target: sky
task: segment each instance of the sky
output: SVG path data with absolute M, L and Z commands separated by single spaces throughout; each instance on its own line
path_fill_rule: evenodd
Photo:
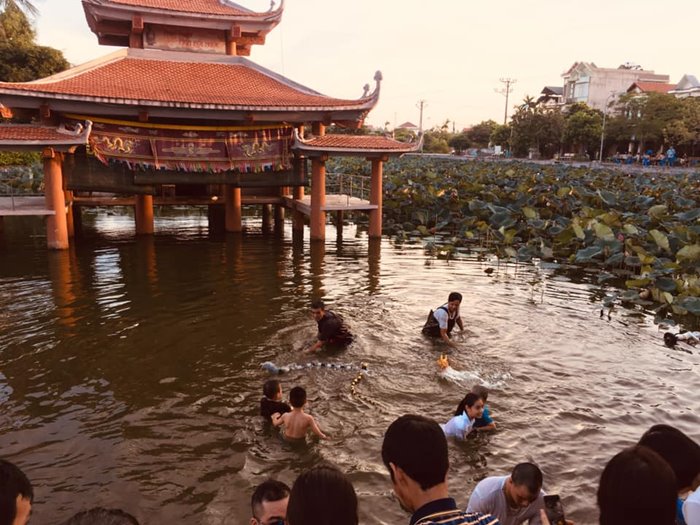
M 561 75 L 576 61 L 593 62 L 600 67 L 615 67 L 630 61 L 657 73 L 670 75 L 670 83 L 677 83 L 684 74 L 700 75 L 700 41 L 697 37 L 697 22 L 700 18 L 700 1 L 679 0 L 668 5 L 656 0 L 562 0 L 558 2 L 539 0 L 287 0 L 282 21 L 268 36 L 265 46 L 253 46 L 249 59 L 330 97 L 359 99 L 367 82 L 374 87 L 374 71 L 383 72 L 380 101 L 366 119 L 369 125 L 392 128 L 407 121 L 419 125 L 419 101 L 424 101 L 423 128 L 442 125 L 448 119 L 457 131 L 487 119 L 504 122 L 505 96 L 495 90 L 505 87 L 499 79 L 515 79 L 509 99 L 508 112 L 527 95 L 537 96 L 545 85 L 562 85 Z M 99 45 L 88 27 L 80 0 L 33 0 L 40 12 L 37 22 L 38 42 L 61 50 L 74 66 L 109 53 L 117 49 Z M 239 4 L 257 11 L 266 11 L 270 0 L 240 0 Z

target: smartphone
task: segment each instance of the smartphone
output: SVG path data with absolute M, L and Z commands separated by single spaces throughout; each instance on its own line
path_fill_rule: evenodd
M 544 504 L 547 517 L 552 525 L 565 525 L 565 516 L 562 504 L 559 495 L 546 495 L 544 498 Z

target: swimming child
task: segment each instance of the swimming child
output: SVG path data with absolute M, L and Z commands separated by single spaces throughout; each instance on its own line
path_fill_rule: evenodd
M 469 392 L 458 405 L 454 416 L 446 424 L 440 425 L 447 437 L 455 437 L 461 439 L 466 439 L 467 435 L 471 433 L 475 420 L 483 415 L 484 402 L 476 393 Z
M 273 414 L 283 414 L 291 411 L 291 407 L 286 403 L 282 401 L 282 390 L 280 381 L 272 379 L 265 382 L 263 386 L 263 392 L 264 396 L 260 402 L 260 415 L 270 420 Z
M 304 412 L 303 408 L 306 403 L 306 392 L 304 388 L 298 386 L 290 389 L 290 401 L 293 411 L 273 417 L 272 421 L 274 426 L 283 426 L 282 433 L 285 439 L 290 440 L 299 440 L 304 439 L 309 429 L 318 436 L 323 439 L 329 439 L 320 429 L 312 416 Z
M 691 345 L 695 345 L 700 343 L 700 332 L 692 332 L 689 331 L 676 334 L 669 332 L 664 333 L 664 340 L 667 346 L 673 346 L 679 341 L 684 341 Z
M 476 418 L 473 427 L 478 431 L 488 431 L 496 429 L 496 425 L 490 415 L 488 406 L 486 404 L 489 392 L 488 388 L 482 385 L 473 385 L 472 392 L 479 396 L 484 401 L 484 406 L 482 416 Z

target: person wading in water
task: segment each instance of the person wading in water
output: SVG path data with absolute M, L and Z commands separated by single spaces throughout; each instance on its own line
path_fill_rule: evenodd
M 451 292 L 448 297 L 448 302 L 435 310 L 431 310 L 427 320 L 422 330 L 422 334 L 436 338 L 440 338 L 452 347 L 457 346 L 455 342 L 451 340 L 451 333 L 455 325 L 458 325 L 461 331 L 465 329 L 460 315 L 459 309 L 462 299 L 462 295 L 457 292 Z
M 343 348 L 348 346 L 353 341 L 353 337 L 340 316 L 329 310 L 326 310 L 323 301 L 318 300 L 311 303 L 311 312 L 318 325 L 318 333 L 317 340 L 314 344 L 304 351 L 307 353 L 312 353 L 318 351 L 325 345 L 336 348 Z

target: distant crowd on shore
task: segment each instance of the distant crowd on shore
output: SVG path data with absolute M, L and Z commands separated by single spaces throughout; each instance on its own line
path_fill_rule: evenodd
M 537 464 L 525 461 L 515 465 L 510 472 L 484 478 L 474 488 L 465 506 L 458 506 L 448 489 L 448 438 L 467 439 L 480 432 L 495 431 L 497 427 L 487 406 L 488 388 L 477 384 L 459 402 L 452 418 L 442 425 L 423 415 L 405 414 L 391 423 L 384 434 L 381 449 L 376 452 L 386 468 L 397 503 L 411 514 L 409 525 L 574 525 L 566 516 L 560 495 L 544 493 L 545 476 Z M 636 444 L 615 454 L 602 471 L 597 492 L 600 525 L 700 525 L 700 445 L 681 431 L 669 425 L 657 424 L 648 429 Z M 321 463 L 299 474 L 291 488 L 280 480 L 268 479 L 254 489 L 251 498 L 250 525 L 355 525 L 359 524 L 360 504 L 352 483 L 346 474 L 330 463 Z M 289 404 L 284 402 L 281 381 L 270 379 L 263 384 L 260 414 L 268 424 L 281 428 L 281 436 L 288 441 L 305 441 L 308 432 L 328 440 L 313 416 L 304 411 L 307 399 L 306 390 L 298 385 L 289 391 Z M 0 460 L 0 525 L 27 525 L 35 495 L 30 480 L 19 467 L 6 460 Z M 319 327 L 317 339 L 305 352 L 315 352 L 332 345 L 343 347 L 353 342 L 353 336 L 341 317 L 327 309 L 320 300 L 312 303 L 312 315 Z M 422 332 L 454 347 L 451 333 L 456 326 L 464 330 L 459 310 L 463 296 L 453 291 L 446 303 L 430 311 Z M 97 507 L 81 511 L 60 525 L 138 525 L 138 519 L 122 510 Z M 680 340 L 692 342 L 692 338 L 667 333 L 664 342 L 676 344 Z M 442 368 L 449 365 L 444 354 L 437 364 Z

